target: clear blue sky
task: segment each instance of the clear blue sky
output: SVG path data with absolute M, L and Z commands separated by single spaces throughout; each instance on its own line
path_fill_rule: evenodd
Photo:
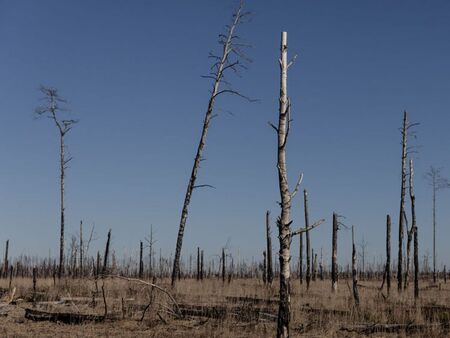
M 261 1 L 249 0 L 246 5 L 254 13 L 252 22 L 239 28 L 239 34 L 254 46 L 248 53 L 253 59 L 250 69 L 232 83 L 244 93 L 261 101 L 252 103 L 225 96 L 217 102 L 222 113 L 212 123 L 198 183 L 215 185 L 216 189 L 195 190 L 190 210 L 183 250 L 185 255 L 201 245 L 209 255 L 215 254 L 231 239 L 230 249 L 244 257 L 261 257 L 264 246 L 264 212 L 271 209 L 273 221 L 279 212 L 276 166 L 276 137 L 267 122 L 277 120 L 279 35 L 282 30 L 288 31 L 290 55 L 300 54 L 289 74 L 289 93 L 293 106 L 293 122 L 287 156 L 291 185 L 299 172 L 304 172 L 304 188 L 309 190 L 311 218 L 328 220 L 312 236 L 315 249 L 330 253 L 332 211 L 345 215 L 347 225 L 356 224 L 356 239 L 366 238 L 368 255 L 384 258 L 385 214 L 390 213 L 393 219 L 393 251 L 396 245 L 400 186 L 400 127 L 403 110 L 408 110 L 412 121 L 421 122 L 415 144 L 422 146 L 416 160 L 416 194 L 421 256 L 431 248 L 431 192 L 421 176 L 431 164 L 445 167 L 444 174 L 450 177 L 450 114 L 450 1 Z M 234 1 L 0 1 L 0 249 L 9 237 L 13 254 L 56 254 L 59 228 L 58 161 L 57 130 L 48 120 L 33 120 L 32 110 L 39 104 L 39 84 L 55 86 L 69 101 L 73 116 L 80 119 L 66 141 L 74 159 L 67 173 L 67 241 L 77 232 L 80 218 L 88 226 L 95 222 L 98 238 L 94 246 L 103 247 L 107 230 L 112 227 L 114 248 L 120 253 L 136 254 L 139 244 L 153 223 L 158 247 L 166 253 L 173 252 L 183 198 L 201 128 L 211 83 L 199 76 L 209 71 L 208 51 L 218 49 L 217 36 L 229 20 Z M 449 262 L 450 191 L 443 191 L 438 199 L 438 252 L 440 260 Z M 293 209 L 294 226 L 303 226 L 300 193 Z M 342 264 L 348 257 L 350 233 L 341 232 Z M 297 256 L 298 244 L 295 240 L 293 256 Z

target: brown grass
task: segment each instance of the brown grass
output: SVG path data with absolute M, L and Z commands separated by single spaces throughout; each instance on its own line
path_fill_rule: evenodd
M 96 336 L 123 337 L 274 337 L 277 324 L 269 319 L 276 314 L 277 280 L 272 288 L 266 287 L 257 279 L 237 279 L 228 284 L 216 279 L 209 279 L 199 282 L 191 279 L 181 280 L 175 290 L 170 290 L 169 280 L 158 280 L 157 284 L 169 290 L 178 302 L 188 307 L 192 305 L 225 307 L 230 310 L 224 318 L 187 317 L 179 320 L 172 313 L 173 305 L 167 296 L 155 290 L 152 305 L 141 322 L 143 308 L 150 302 L 151 289 L 147 286 L 116 279 L 104 281 L 109 315 L 117 319 L 107 319 L 101 323 L 85 323 L 78 326 L 47 322 L 35 322 L 24 318 L 25 308 L 32 308 L 32 279 L 15 279 L 12 284 L 16 287 L 16 305 L 8 305 L 8 315 L 0 318 L 0 336 L 73 337 L 92 337 Z M 342 331 L 342 326 L 360 323 L 425 324 L 449 323 L 448 314 L 438 312 L 426 317 L 421 307 L 433 305 L 450 306 L 450 284 L 442 284 L 440 289 L 432 288 L 422 291 L 420 301 L 414 304 L 412 287 L 399 296 L 394 288 L 386 300 L 386 290 L 381 293 L 376 289 L 381 281 L 364 281 L 360 283 L 366 286 L 360 288 L 361 306 L 359 310 L 355 308 L 346 281 L 340 280 L 337 294 L 331 294 L 331 281 L 319 281 L 312 283 L 309 291 L 293 279 L 291 302 L 291 336 L 324 337 L 355 337 L 359 334 Z M 64 279 L 53 286 L 53 279 L 38 280 L 35 309 L 46 311 L 94 314 L 103 314 L 104 308 L 101 291 L 102 281 L 97 281 L 97 288 L 93 279 Z M 407 335 L 419 337 L 442 337 L 449 332 L 435 325 L 423 332 Z M 244 316 L 253 309 L 260 309 L 269 316 L 259 320 Z M 391 337 L 406 336 L 405 332 L 395 333 L 375 333 L 372 337 Z M 237 296 L 271 301 L 251 304 L 248 300 L 236 299 Z M 0 288 L 8 288 L 8 281 L 1 279 Z M 95 304 L 91 303 L 94 295 Z M 428 285 L 423 281 L 422 287 Z

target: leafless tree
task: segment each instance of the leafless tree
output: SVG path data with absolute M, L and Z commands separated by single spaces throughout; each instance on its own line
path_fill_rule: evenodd
M 272 243 L 271 238 L 270 217 L 270 213 L 268 210 L 266 213 L 266 235 L 267 245 L 266 258 L 267 264 L 266 266 L 267 270 L 266 275 L 267 279 L 267 283 L 272 286 L 273 278 L 273 274 L 272 253 Z
M 411 216 L 412 222 L 410 231 L 413 233 L 414 237 L 414 294 L 416 300 L 419 296 L 419 269 L 418 246 L 418 230 L 416 222 L 415 203 L 415 196 L 413 188 L 413 176 L 414 174 L 413 161 L 414 160 L 410 159 L 409 166 L 409 192 L 411 203 Z M 408 262 L 409 260 L 409 248 L 408 246 Z
M 149 277 L 153 277 L 153 269 L 154 249 L 154 245 L 157 241 L 152 237 L 154 237 L 153 232 L 153 227 L 151 224 L 150 229 L 150 233 L 149 237 L 146 237 L 145 240 L 146 240 L 149 251 L 149 269 L 148 273 Z
M 433 217 L 432 215 L 433 229 L 433 281 L 435 284 L 437 279 L 436 270 L 436 201 L 437 193 L 441 190 L 450 188 L 450 183 L 448 179 L 442 176 L 442 168 L 436 168 L 431 165 L 429 171 L 425 174 L 425 178 L 430 186 L 432 187 Z
M 303 176 L 301 174 L 294 189 L 290 191 L 287 177 L 286 156 L 286 146 L 289 134 L 291 120 L 290 113 L 290 101 L 287 94 L 287 75 L 288 69 L 292 62 L 288 62 L 287 55 L 287 32 L 282 32 L 281 36 L 280 57 L 279 61 L 280 67 L 280 84 L 279 113 L 278 126 L 271 125 L 277 133 L 278 145 L 277 154 L 278 181 L 281 201 L 279 202 L 281 209 L 281 213 L 277 220 L 277 224 L 279 232 L 280 249 L 279 253 L 280 275 L 279 304 L 277 330 L 277 337 L 289 337 L 290 307 L 290 247 L 293 236 L 309 231 L 323 222 L 325 220 L 321 220 L 310 226 L 296 231 L 291 231 L 291 225 L 290 212 L 292 200 L 297 193 Z
M 360 301 L 358 289 L 357 270 L 356 268 L 357 264 L 356 259 L 357 259 L 355 243 L 354 238 L 354 226 L 352 226 L 352 267 L 353 295 L 355 303 L 356 306 L 359 307 Z
M 72 157 L 66 155 L 65 137 L 68 133 L 78 121 L 73 119 L 66 119 L 62 116 L 65 109 L 63 105 L 67 103 L 66 99 L 62 98 L 59 94 L 56 88 L 41 86 L 40 90 L 43 95 L 42 101 L 45 103 L 35 109 L 35 115 L 38 117 L 46 117 L 52 120 L 57 128 L 59 133 L 60 149 L 60 251 L 58 275 L 60 279 L 64 272 L 64 237 L 65 215 L 65 206 L 64 202 L 65 188 L 65 172 Z
M 404 230 L 405 200 L 406 178 L 407 145 L 408 127 L 408 118 L 406 110 L 403 117 L 402 138 L 402 154 L 401 177 L 401 195 L 400 202 L 399 225 L 398 254 L 398 269 L 397 273 L 398 291 L 401 292 L 403 287 L 402 288 L 403 270 L 402 272 L 403 264 L 403 242 Z
M 214 63 L 211 69 L 211 73 L 203 77 L 213 80 L 212 89 L 204 119 L 202 131 L 186 192 L 182 210 L 177 239 L 171 279 L 172 285 L 174 287 L 179 271 L 180 259 L 185 226 L 187 221 L 188 211 L 192 193 L 194 189 L 204 187 L 212 187 L 206 184 L 196 185 L 197 175 L 206 141 L 207 134 L 211 120 L 214 117 L 213 112 L 215 104 L 217 98 L 223 94 L 230 94 L 239 96 L 248 100 L 248 98 L 229 86 L 229 82 L 223 77 L 228 71 L 239 73 L 241 68 L 246 68 L 244 62 L 249 59 L 245 57 L 242 50 L 246 45 L 242 43 L 236 33 L 237 28 L 249 13 L 243 11 L 243 3 L 241 2 L 239 7 L 234 13 L 232 19 L 232 23 L 226 27 L 226 34 L 219 34 L 219 43 L 223 47 L 221 56 L 210 54 L 210 58 L 214 59 Z M 227 86 L 226 89 L 221 89 L 221 85 Z

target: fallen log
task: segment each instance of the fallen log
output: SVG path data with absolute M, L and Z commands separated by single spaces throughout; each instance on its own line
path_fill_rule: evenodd
M 345 325 L 339 327 L 341 331 L 351 332 L 361 334 L 384 333 L 400 333 L 398 332 L 415 333 L 422 332 L 433 329 L 448 329 L 448 325 L 447 327 L 438 323 L 432 324 L 392 324 L 367 323 L 363 324 Z
M 276 321 L 277 315 L 271 309 L 265 308 L 256 308 L 249 306 L 234 307 L 218 306 L 209 306 L 195 305 L 179 304 L 179 309 L 183 317 L 184 316 L 201 317 L 217 319 L 224 319 L 229 316 L 235 317 L 239 321 L 260 321 L 258 320 Z
M 27 308 L 25 311 L 25 318 L 31 320 L 36 321 L 40 321 L 61 322 L 67 324 L 80 324 L 86 322 L 101 322 L 105 320 L 105 317 L 102 315 L 82 314 L 72 313 L 57 313 L 41 311 Z

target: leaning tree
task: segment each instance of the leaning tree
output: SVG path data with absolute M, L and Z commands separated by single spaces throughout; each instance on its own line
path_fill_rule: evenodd
M 65 216 L 65 173 L 69 163 L 72 159 L 72 157 L 67 155 L 65 143 L 65 137 L 72 128 L 72 126 L 79 121 L 72 119 L 68 119 L 64 117 L 66 110 L 64 106 L 67 102 L 67 100 L 60 96 L 56 88 L 41 86 L 40 90 L 43 95 L 42 100 L 44 103 L 35 109 L 35 115 L 38 117 L 47 117 L 54 123 L 58 131 L 59 139 L 59 148 L 60 188 L 60 249 L 58 275 L 59 279 L 64 273 L 64 238 Z
M 209 57 L 214 61 L 209 74 L 202 77 L 212 79 L 212 88 L 203 123 L 202 131 L 187 188 L 183 204 L 179 226 L 173 263 L 172 276 L 171 282 L 174 287 L 180 268 L 180 259 L 184 232 L 188 214 L 188 209 L 193 191 L 199 187 L 212 187 L 206 184 L 196 185 L 197 176 L 200 163 L 203 159 L 202 155 L 205 145 L 210 122 L 215 115 L 213 113 L 215 105 L 216 99 L 223 94 L 230 94 L 239 96 L 248 100 L 248 98 L 231 87 L 229 82 L 224 77 L 229 72 L 239 74 L 241 69 L 246 69 L 245 63 L 250 60 L 244 55 L 243 50 L 247 45 L 241 41 L 236 32 L 237 27 L 243 23 L 244 19 L 249 13 L 243 11 L 243 2 L 233 14 L 231 24 L 226 26 L 226 32 L 219 35 L 219 43 L 222 47 L 222 53 L 218 55 L 210 53 Z

